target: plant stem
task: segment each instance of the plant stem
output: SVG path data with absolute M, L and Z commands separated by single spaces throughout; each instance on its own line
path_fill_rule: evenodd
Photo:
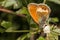
M 49 34 L 47 32 L 46 40 L 49 40 Z
M 46 1 L 46 0 L 44 0 L 43 2 L 45 5 Z
M 30 30 L 18 30 L 20 31 L 16 30 L 11 31 L 9 32 L 30 32 Z M 10 31 L 5 31 L 8 32 Z
M 34 34 L 32 34 L 32 37 L 31 35 L 30 40 L 34 40 Z

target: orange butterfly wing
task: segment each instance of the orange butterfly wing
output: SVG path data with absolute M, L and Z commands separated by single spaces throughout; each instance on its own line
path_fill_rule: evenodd
M 29 11 L 31 16 L 36 23 L 39 24 L 39 22 L 44 15 L 46 18 L 47 19 L 49 15 L 51 10 L 50 11 L 50 7 L 49 9 L 45 4 L 39 4 L 31 3 L 28 5 L 28 9 Z M 38 9 L 41 8 L 45 10 L 48 10 L 48 12 L 39 12 L 38 14 L 37 9 L 38 7 Z
M 36 23 L 38 23 L 38 19 L 39 21 L 38 16 L 36 12 L 37 8 L 37 6 L 32 4 L 28 6 L 28 9 L 32 18 L 33 18 Z

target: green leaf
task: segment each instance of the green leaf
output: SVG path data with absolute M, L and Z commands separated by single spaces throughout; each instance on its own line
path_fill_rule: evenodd
M 5 29 L 1 28 L 0 27 L 0 31 L 1 33 L 5 32 Z
M 13 9 L 17 9 L 21 7 L 22 5 L 21 1 L 17 0 L 6 0 L 2 2 L 2 6 L 6 7 L 10 7 L 13 6 Z
M 0 0 L 0 2 L 1 2 L 5 0 Z
M 28 36 L 26 35 L 27 34 L 23 35 L 17 38 L 17 40 L 23 40 Z
M 45 40 L 43 37 L 39 37 L 37 40 Z
M 54 22 L 59 22 L 59 19 L 55 17 L 56 18 L 52 18 L 51 17 L 50 22 L 56 23 Z
M 14 27 L 10 27 L 6 29 L 5 32 L 13 32 L 15 30 Z
M 60 0 L 46 0 L 52 2 L 53 2 L 57 4 L 60 4 Z
M 11 22 L 3 21 L 2 20 L 1 26 L 4 26 L 2 27 L 7 28 L 12 27 L 12 23 Z
M 2 2 L 2 6 L 7 7 L 11 6 L 15 3 L 17 2 L 14 0 L 6 0 Z
M 29 14 L 29 13 L 26 7 L 23 7 L 19 10 L 15 12 L 18 14 Z
M 22 3 L 21 0 L 16 0 L 16 1 L 13 6 L 13 9 L 17 9 L 21 7 L 22 7 Z
M 53 31 L 60 34 L 60 29 L 58 28 L 54 30 Z
M 15 24 L 12 25 L 4 31 L 7 32 L 18 32 L 20 31 L 15 31 L 21 26 L 19 26 Z
M 31 37 L 31 33 L 28 33 L 27 36 L 29 39 Z
M 51 32 L 49 35 L 49 40 L 57 40 L 58 39 L 58 35 L 55 34 L 57 33 Z
M 58 35 L 60 35 L 56 32 L 52 30 L 49 35 L 49 39 L 52 40 L 58 40 Z M 58 31 L 58 30 L 57 29 L 57 31 Z

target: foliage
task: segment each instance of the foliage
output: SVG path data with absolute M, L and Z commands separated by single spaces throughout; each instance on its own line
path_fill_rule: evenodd
M 1 34 L 0 39 L 1 40 L 30 40 L 30 38 L 32 35 L 33 34 L 34 35 L 40 33 L 39 27 L 33 20 L 30 15 L 28 11 L 27 6 L 29 3 L 43 3 L 44 0 L 0 0 L 0 36 Z M 58 0 L 46 0 L 46 4 L 51 8 L 51 12 L 50 16 L 49 21 L 50 22 L 54 23 L 59 22 L 59 17 L 60 17 L 59 13 L 60 7 L 60 1 Z M 56 32 L 57 28 L 56 30 L 52 28 L 55 28 L 52 26 L 51 30 L 50 39 L 52 36 L 52 39 L 50 40 L 54 40 L 57 36 L 58 39 L 57 34 L 58 36 L 60 33 L 58 34 L 58 32 Z M 41 38 L 38 34 L 39 37 L 35 39 L 40 40 L 45 40 L 42 36 Z M 4 9 L 4 11 L 2 10 L 1 9 Z M 55 15 L 54 16 L 54 14 L 55 14 Z M 56 15 L 57 14 L 59 15 Z M 57 19 L 57 17 L 58 17 L 58 18 Z M 52 23 L 52 25 L 53 25 L 53 24 Z M 52 29 L 53 29 L 53 30 L 52 31 Z M 60 31 L 60 30 L 59 29 L 59 31 Z M 54 34 L 54 35 L 53 36 L 53 34 Z M 56 36 L 56 37 L 55 38 L 55 36 Z

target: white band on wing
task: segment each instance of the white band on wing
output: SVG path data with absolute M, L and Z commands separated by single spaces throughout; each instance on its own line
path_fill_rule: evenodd
M 37 8 L 37 10 L 35 11 L 40 12 L 47 12 L 48 14 L 48 10 L 47 9 L 45 10 L 41 8 Z

